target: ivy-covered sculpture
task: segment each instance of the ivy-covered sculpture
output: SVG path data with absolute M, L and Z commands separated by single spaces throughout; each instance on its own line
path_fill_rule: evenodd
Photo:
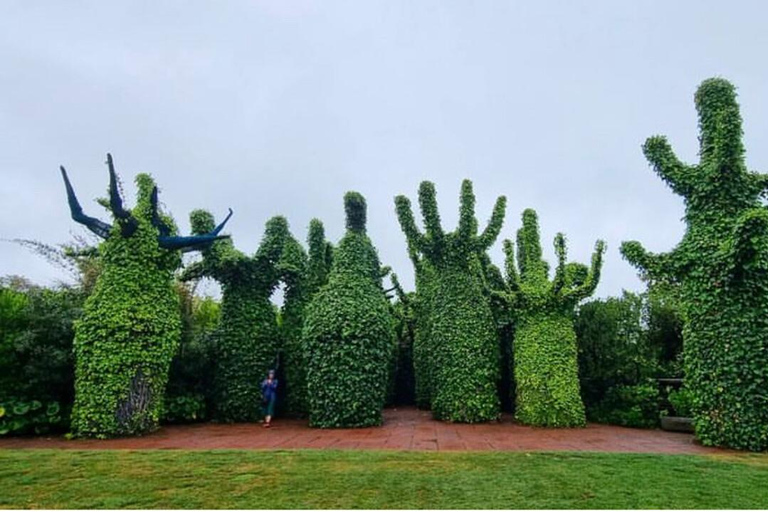
M 499 413 L 499 400 L 497 394 L 497 381 L 499 377 L 499 358 L 497 337 L 489 300 L 484 292 L 481 274 L 480 256 L 495 242 L 503 223 L 506 198 L 502 196 L 496 202 L 490 222 L 482 234 L 478 234 L 478 225 L 475 215 L 475 199 L 471 182 L 467 179 L 462 183 L 459 225 L 455 232 L 445 233 L 440 224 L 434 185 L 430 182 L 422 182 L 418 196 L 427 234 L 422 234 L 416 226 L 410 202 L 404 195 L 395 199 L 397 215 L 416 266 L 417 294 L 427 299 L 418 306 L 418 314 L 425 315 L 426 329 L 417 328 L 414 353 L 418 401 L 423 402 L 426 393 L 430 398 L 433 415 L 438 419 L 456 422 L 476 422 L 496 419 Z M 426 386 L 422 383 L 425 367 L 428 373 Z
M 332 254 L 332 246 L 325 239 L 323 223 L 317 219 L 311 219 L 308 236 L 309 256 L 298 241 L 290 235 L 286 238 L 279 264 L 281 279 L 285 286 L 281 331 L 282 335 L 281 362 L 284 378 L 281 385 L 285 402 L 285 410 L 289 415 L 302 417 L 308 413 L 306 385 L 307 364 L 302 341 L 302 328 L 304 320 L 305 309 L 311 298 L 327 280 L 327 276 L 330 269 Z
M 222 285 L 221 321 L 216 334 L 216 365 L 214 373 L 215 417 L 221 421 L 239 422 L 256 421 L 262 417 L 260 384 L 269 369 L 275 366 L 279 345 L 279 335 L 275 313 L 270 298 L 280 279 L 279 264 L 288 231 L 286 219 L 278 216 L 268 220 L 259 249 L 253 257 L 247 256 L 235 248 L 231 240 L 219 240 L 202 252 L 203 260 L 189 265 L 181 277 L 186 281 L 210 276 Z M 189 216 L 194 233 L 207 232 L 215 221 L 209 212 L 196 210 Z
M 78 436 L 105 437 L 141 434 L 155 429 L 159 422 L 170 363 L 179 342 L 181 325 L 178 297 L 173 288 L 173 274 L 181 262 L 180 251 L 202 249 L 224 237 L 218 236 L 227 220 L 197 236 L 179 237 L 172 219 L 159 211 L 157 189 L 152 178 L 146 174 L 137 175 L 138 196 L 136 205 L 131 211 L 124 208 L 111 155 L 106 155 L 110 179 L 108 200 L 99 201 L 114 215 L 115 221 L 112 225 L 85 214 L 76 197 L 65 170 L 61 167 L 72 218 L 105 240 L 98 247 L 103 268 L 92 293 L 86 301 L 82 318 L 76 323 L 74 347 L 76 362 L 75 402 L 72 414 L 72 429 Z
M 578 263 L 566 263 L 566 242 L 563 233 L 556 234 L 554 242 L 558 262 L 552 281 L 549 280 L 549 264 L 543 260 L 537 214 L 533 209 L 523 211 L 523 225 L 517 234 L 517 269 L 515 265 L 514 244 L 509 240 L 504 240 L 508 293 L 504 295 L 510 303 L 515 319 L 514 348 L 514 373 L 516 389 L 516 418 L 522 423 L 539 426 L 564 427 L 580 426 L 586 423 L 584 406 L 580 395 L 578 375 L 577 344 L 573 321 L 574 310 L 578 303 L 593 293 L 599 281 L 605 245 L 603 241 L 597 241 L 590 268 Z
M 685 164 L 676 157 L 664 136 L 650 137 L 643 146 L 644 154 L 656 172 L 674 192 L 684 198 L 687 229 L 682 241 L 669 253 L 648 254 L 638 242 L 627 242 L 622 245 L 623 256 L 652 280 L 680 282 L 684 312 L 684 353 L 686 386 L 692 392 L 696 435 L 705 444 L 764 451 L 768 444 L 768 211 L 760 201 L 768 196 L 768 175 L 747 171 L 742 140 L 742 121 L 734 87 L 724 79 L 714 78 L 703 81 L 694 96 L 699 119 L 700 161 L 698 165 Z
M 411 304 L 414 320 L 413 346 L 414 400 L 417 407 L 428 410 L 431 408 L 435 388 L 436 356 L 432 346 L 431 327 L 431 314 L 433 310 L 434 285 L 436 281 L 434 277 L 434 269 L 409 244 L 408 250 L 410 258 L 414 266 L 416 292 Z
M 308 366 L 307 383 L 310 425 L 314 427 L 361 427 L 381 424 L 381 413 L 385 401 L 394 340 L 393 323 L 382 285 L 382 274 L 377 253 L 366 233 L 366 202 L 361 194 L 349 191 L 344 197 L 347 232 L 333 252 L 333 261 L 327 284 L 315 294 L 306 310 L 303 329 L 303 337 Z

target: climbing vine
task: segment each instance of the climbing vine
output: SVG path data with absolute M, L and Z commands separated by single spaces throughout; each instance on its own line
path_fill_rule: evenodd
M 281 367 L 284 377 L 282 384 L 286 412 L 293 416 L 303 417 L 308 413 L 306 386 L 307 363 L 302 341 L 302 328 L 304 320 L 305 309 L 312 297 L 327 280 L 333 250 L 325 238 L 323 224 L 317 219 L 313 219 L 310 223 L 308 236 L 309 256 L 298 241 L 291 234 L 286 238 L 279 263 L 281 279 L 285 285 L 284 303 L 281 311 L 283 320 L 280 328 L 282 341 L 281 357 Z
M 259 249 L 254 256 L 248 256 L 237 250 L 229 239 L 217 241 L 202 252 L 204 258 L 186 268 L 181 279 L 188 280 L 211 276 L 222 285 L 221 321 L 216 336 L 214 392 L 215 418 L 224 421 L 254 421 L 262 418 L 260 384 L 269 369 L 275 366 L 279 345 L 279 333 L 274 309 L 270 298 L 281 276 L 278 266 L 288 234 L 288 225 L 286 219 L 278 216 L 268 220 Z M 214 223 L 213 215 L 205 211 L 197 210 L 189 215 L 193 231 L 197 233 L 207 231 Z
M 110 178 L 109 199 L 100 201 L 114 215 L 115 223 L 111 225 L 84 214 L 63 167 L 62 172 L 73 219 L 82 224 L 104 239 L 98 249 L 102 268 L 92 293 L 85 302 L 82 318 L 75 325 L 75 401 L 72 413 L 72 429 L 77 435 L 91 437 L 107 437 L 145 433 L 157 428 L 161 414 L 170 363 L 179 342 L 181 324 L 178 297 L 173 287 L 173 272 L 180 264 L 180 249 L 202 248 L 216 239 L 223 226 L 211 227 L 210 233 L 195 237 L 178 237 L 172 219 L 158 210 L 156 184 L 148 174 L 139 174 L 136 178 L 138 193 L 137 205 L 130 211 L 123 207 L 111 156 L 107 155 Z
M 742 140 L 742 121 L 734 87 L 724 79 L 714 78 L 703 81 L 694 96 L 699 119 L 700 160 L 698 165 L 685 164 L 676 157 L 665 137 L 653 136 L 644 143 L 643 152 L 655 171 L 685 202 L 686 232 L 682 240 L 670 253 L 650 254 L 637 242 L 626 242 L 621 246 L 624 257 L 653 281 L 679 282 L 685 323 L 683 333 L 686 386 L 693 396 L 693 410 L 696 434 L 704 444 L 755 450 L 768 449 L 768 395 L 765 390 L 768 377 L 768 212 L 760 201 L 768 196 L 768 175 L 747 171 Z
M 509 239 L 504 242 L 508 291 L 504 295 L 509 302 L 515 318 L 514 349 L 514 373 L 516 388 L 516 418 L 523 423 L 538 426 L 567 427 L 585 425 L 585 412 L 579 389 L 576 334 L 574 328 L 574 309 L 579 302 L 593 293 L 599 281 L 605 247 L 604 241 L 597 241 L 590 268 L 578 263 L 567 263 L 566 241 L 563 234 L 557 233 L 554 243 L 558 260 L 553 279 L 549 281 L 549 265 L 542 257 L 537 214 L 533 209 L 523 211 L 523 225 L 517 234 L 517 268 L 515 264 L 514 245 Z
M 497 200 L 491 220 L 483 233 L 478 234 L 478 223 L 475 216 L 475 198 L 470 180 L 462 182 L 459 226 L 454 232 L 445 233 L 441 226 L 434 185 L 424 181 L 419 188 L 419 201 L 426 231 L 423 235 L 416 226 L 410 202 L 404 195 L 395 199 L 397 215 L 416 268 L 418 312 L 422 317 L 418 324 L 414 344 L 414 365 L 416 373 L 417 400 L 422 407 L 429 400 L 434 416 L 439 419 L 458 422 L 477 422 L 495 419 L 500 412 L 496 386 L 499 375 L 498 342 L 489 300 L 484 291 L 480 257 L 497 238 L 503 222 L 506 200 L 503 196 Z
M 377 253 L 366 233 L 366 202 L 360 194 L 351 191 L 344 197 L 347 232 L 333 252 L 333 263 L 326 284 L 313 297 L 306 311 L 303 329 L 303 338 L 308 364 L 307 385 L 310 425 L 316 427 L 360 427 L 380 424 L 386 393 L 394 340 L 393 323 L 382 285 L 382 274 Z

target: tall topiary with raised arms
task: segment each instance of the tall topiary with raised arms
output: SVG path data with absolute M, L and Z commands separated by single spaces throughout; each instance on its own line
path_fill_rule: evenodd
M 380 424 L 388 385 L 389 367 L 394 347 L 394 325 L 382 284 L 382 274 L 377 253 L 366 233 L 366 204 L 363 196 L 355 192 L 348 192 L 344 197 L 347 232 L 334 250 L 333 261 L 327 284 L 315 294 L 306 310 L 303 329 L 303 337 L 308 366 L 307 387 L 310 425 L 314 427 L 362 427 Z
M 459 225 L 455 232 L 445 233 L 441 226 L 434 185 L 424 181 L 419 188 L 419 201 L 426 231 L 423 235 L 416 226 L 410 202 L 404 195 L 395 199 L 397 215 L 417 267 L 417 295 L 427 299 L 418 312 L 428 315 L 425 326 L 417 326 L 414 354 L 418 399 L 422 402 L 426 394 L 430 399 L 433 415 L 438 419 L 456 422 L 478 422 L 498 418 L 500 407 L 497 391 L 497 381 L 500 375 L 498 342 L 489 300 L 483 289 L 481 255 L 495 242 L 503 223 L 506 198 L 502 196 L 496 202 L 491 219 L 483 233 L 478 234 L 478 224 L 475 214 L 475 199 L 471 182 L 467 179 L 462 183 Z
M 768 196 L 768 175 L 747 171 L 742 140 L 742 121 L 734 87 L 725 79 L 715 78 L 703 81 L 694 96 L 699 119 L 700 160 L 698 165 L 689 165 L 678 160 L 664 136 L 650 137 L 643 146 L 644 153 L 656 172 L 685 202 L 686 232 L 681 242 L 669 253 L 651 255 L 637 242 L 625 242 L 622 246 L 623 256 L 652 280 L 680 282 L 685 322 L 683 335 L 686 385 L 694 397 L 695 433 L 704 444 L 763 451 L 768 447 L 768 244 L 768 210 L 760 201 Z
M 222 287 L 222 307 L 220 324 L 216 334 L 214 381 L 214 414 L 217 419 L 230 422 L 253 421 L 262 418 L 260 384 L 269 369 L 275 365 L 279 346 L 279 336 L 275 313 L 270 298 L 280 278 L 278 266 L 288 232 L 288 225 L 286 219 L 278 216 L 268 220 L 258 252 L 253 256 L 247 256 L 235 248 L 231 240 L 219 240 L 203 251 L 203 259 L 188 266 L 182 275 L 182 279 L 187 280 L 209 277 L 218 281 Z M 214 223 L 213 215 L 205 211 L 196 209 L 189 217 L 194 232 L 206 232 Z
M 605 247 L 604 241 L 597 241 L 590 268 L 578 263 L 566 263 L 566 242 L 563 233 L 556 234 L 554 244 L 558 260 L 553 279 L 549 281 L 549 264 L 543 260 L 537 214 L 533 209 L 526 209 L 523 214 L 523 225 L 517 234 L 517 268 L 515 264 L 514 245 L 509 239 L 504 242 L 508 291 L 501 293 L 509 302 L 515 318 L 514 349 L 514 373 L 516 388 L 516 418 L 523 423 L 538 426 L 563 427 L 582 426 L 586 423 L 585 412 L 579 388 L 576 334 L 574 328 L 574 310 L 578 303 L 593 293 L 599 281 Z
M 61 171 L 65 184 L 72 218 L 105 240 L 98 247 L 102 265 L 102 271 L 91 294 L 85 304 L 82 318 L 76 323 L 74 347 L 76 364 L 75 402 L 72 415 L 72 430 L 81 437 L 108 437 L 141 434 L 155 429 L 159 422 L 170 363 L 180 339 L 181 323 L 178 297 L 173 288 L 173 274 L 181 262 L 180 251 L 204 249 L 216 241 L 226 221 L 196 236 L 176 237 L 176 228 L 171 218 L 159 211 L 157 187 L 150 175 L 140 174 L 135 178 L 138 189 L 138 204 L 131 210 L 124 209 L 111 156 L 107 155 L 110 180 L 109 199 L 100 201 L 115 217 L 112 225 L 86 215 L 78 201 L 64 167 Z

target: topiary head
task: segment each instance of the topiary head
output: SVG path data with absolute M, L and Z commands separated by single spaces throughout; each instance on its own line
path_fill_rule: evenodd
M 359 192 L 350 191 L 345 194 L 344 198 L 344 202 L 346 217 L 346 228 L 351 231 L 361 233 L 365 233 L 367 220 L 366 216 L 367 212 L 367 208 L 365 199 Z
M 172 268 L 178 265 L 180 261 L 178 251 L 186 251 L 204 248 L 217 239 L 222 238 L 219 233 L 230 216 L 220 225 L 211 231 L 201 235 L 184 237 L 176 236 L 176 226 L 171 217 L 161 212 L 158 203 L 158 188 L 149 174 L 140 174 L 135 178 L 138 191 L 136 205 L 131 211 L 124 207 L 111 155 L 107 154 L 107 161 L 109 176 L 109 199 L 101 203 L 112 213 L 114 223 L 110 224 L 85 214 L 77 199 L 64 167 L 60 168 L 65 185 L 72 218 L 105 240 L 105 257 L 115 259 L 125 264 L 132 260 L 140 260 L 145 263 L 152 261 L 161 268 Z

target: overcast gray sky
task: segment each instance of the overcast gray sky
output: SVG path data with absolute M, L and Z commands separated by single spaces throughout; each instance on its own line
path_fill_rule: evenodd
M 0 238 L 28 237 L 50 243 L 64 242 L 83 230 L 71 220 L 57 165 L 65 164 L 86 212 L 108 219 L 94 199 L 106 193 L 105 152 L 112 152 L 131 205 L 135 173 L 152 172 L 161 187 L 161 199 L 186 233 L 191 209 L 203 207 L 221 217 L 229 206 L 236 212 L 228 227 L 239 249 L 254 252 L 269 216 L 284 214 L 302 241 L 311 217 L 321 218 L 333 242 L 343 234 L 342 195 L 356 189 L 368 199 L 369 232 L 382 257 L 412 288 L 413 274 L 392 201 L 401 192 L 415 200 L 419 181 L 434 180 L 445 228 L 455 227 L 461 179 L 473 179 L 482 227 L 498 194 L 509 197 L 503 237 L 514 237 L 524 207 L 539 211 L 546 255 L 552 260 L 551 239 L 558 230 L 567 233 L 571 258 L 587 263 L 596 238 L 606 239 L 608 251 L 598 296 L 642 289 L 635 272 L 618 253 L 621 240 L 638 239 L 655 252 L 671 249 L 683 235 L 682 204 L 650 170 L 639 148 L 648 135 L 667 134 L 681 159 L 696 162 L 697 130 L 693 94 L 701 80 L 719 74 L 738 86 L 750 169 L 768 171 L 768 51 L 767 2 L 681 1 L 598 2 L 296 1 L 37 2 L 2 0 L 0 6 Z M 48 285 L 64 275 L 21 247 L 0 242 L 0 275 L 19 274 Z M 495 261 L 501 262 L 500 242 L 491 250 Z

